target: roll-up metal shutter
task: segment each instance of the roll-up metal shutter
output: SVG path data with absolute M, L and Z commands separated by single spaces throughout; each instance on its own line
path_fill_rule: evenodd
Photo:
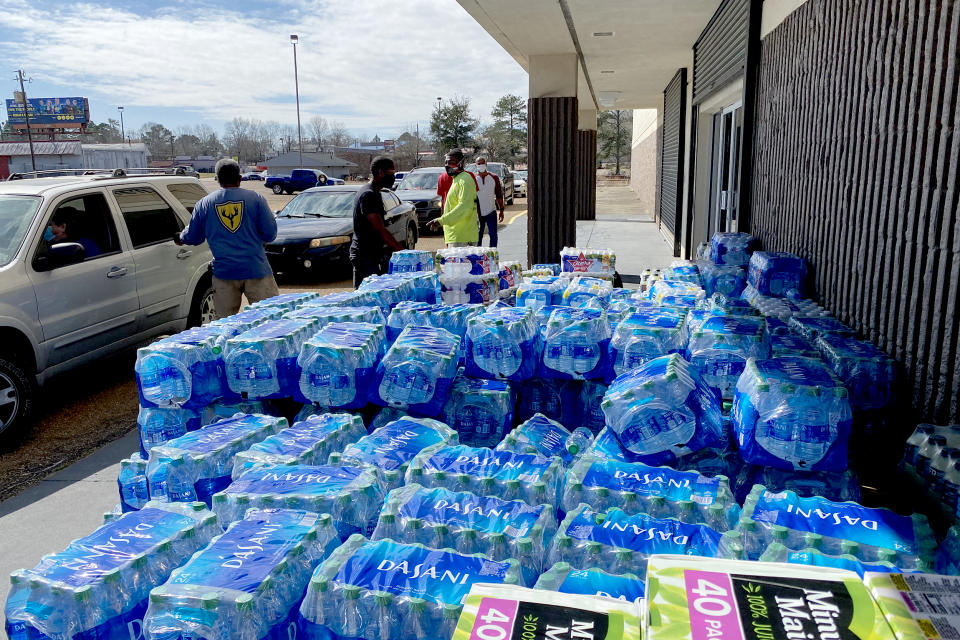
M 664 90 L 663 119 L 661 130 L 661 145 L 659 192 L 659 218 L 661 231 L 666 231 L 673 241 L 674 255 L 679 257 L 682 220 L 682 202 L 685 141 L 684 131 L 686 108 L 686 69 L 681 67 Z

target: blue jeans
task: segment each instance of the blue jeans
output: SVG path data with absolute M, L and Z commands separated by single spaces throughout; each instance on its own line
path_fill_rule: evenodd
M 494 211 L 480 218 L 479 225 L 479 235 L 478 246 L 482 246 L 484 231 L 484 227 L 487 227 L 490 238 L 489 247 L 498 247 L 497 211 Z

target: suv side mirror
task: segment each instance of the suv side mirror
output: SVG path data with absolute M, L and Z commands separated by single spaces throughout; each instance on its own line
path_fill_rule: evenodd
M 34 260 L 34 267 L 39 271 L 48 271 L 59 267 L 82 262 L 85 257 L 85 249 L 81 244 L 73 242 L 65 242 L 52 245 L 48 249 L 45 255 L 39 256 Z

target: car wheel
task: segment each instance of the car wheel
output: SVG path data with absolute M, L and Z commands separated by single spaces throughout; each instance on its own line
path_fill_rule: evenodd
M 204 279 L 198 286 L 193 299 L 188 317 L 188 328 L 204 325 L 216 319 L 216 310 L 214 300 L 214 289 L 211 281 Z
M 24 371 L 18 363 L 5 357 L 0 356 L 0 440 L 4 440 L 17 431 L 19 427 L 28 423 L 32 416 L 35 392 L 35 384 L 33 378 Z
M 283 193 L 283 188 L 281 185 L 277 184 L 272 187 L 273 194 L 280 195 Z
M 418 236 L 417 226 L 411 223 L 408 227 L 407 231 L 406 240 L 406 248 L 410 250 L 415 249 L 417 244 Z

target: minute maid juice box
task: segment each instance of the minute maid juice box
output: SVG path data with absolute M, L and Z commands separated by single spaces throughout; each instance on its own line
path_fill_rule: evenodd
M 823 567 L 804 567 L 795 565 L 657 555 L 649 559 L 647 577 L 646 640 L 891 640 L 895 638 L 880 609 L 857 574 L 853 572 Z
M 476 584 L 471 588 L 452 640 L 640 640 L 642 636 L 642 614 L 637 603 L 593 595 L 569 594 L 528 589 L 500 584 Z
M 960 577 L 939 575 L 908 575 L 881 573 L 867 573 L 864 578 L 898 640 L 947 640 L 960 637 Z

